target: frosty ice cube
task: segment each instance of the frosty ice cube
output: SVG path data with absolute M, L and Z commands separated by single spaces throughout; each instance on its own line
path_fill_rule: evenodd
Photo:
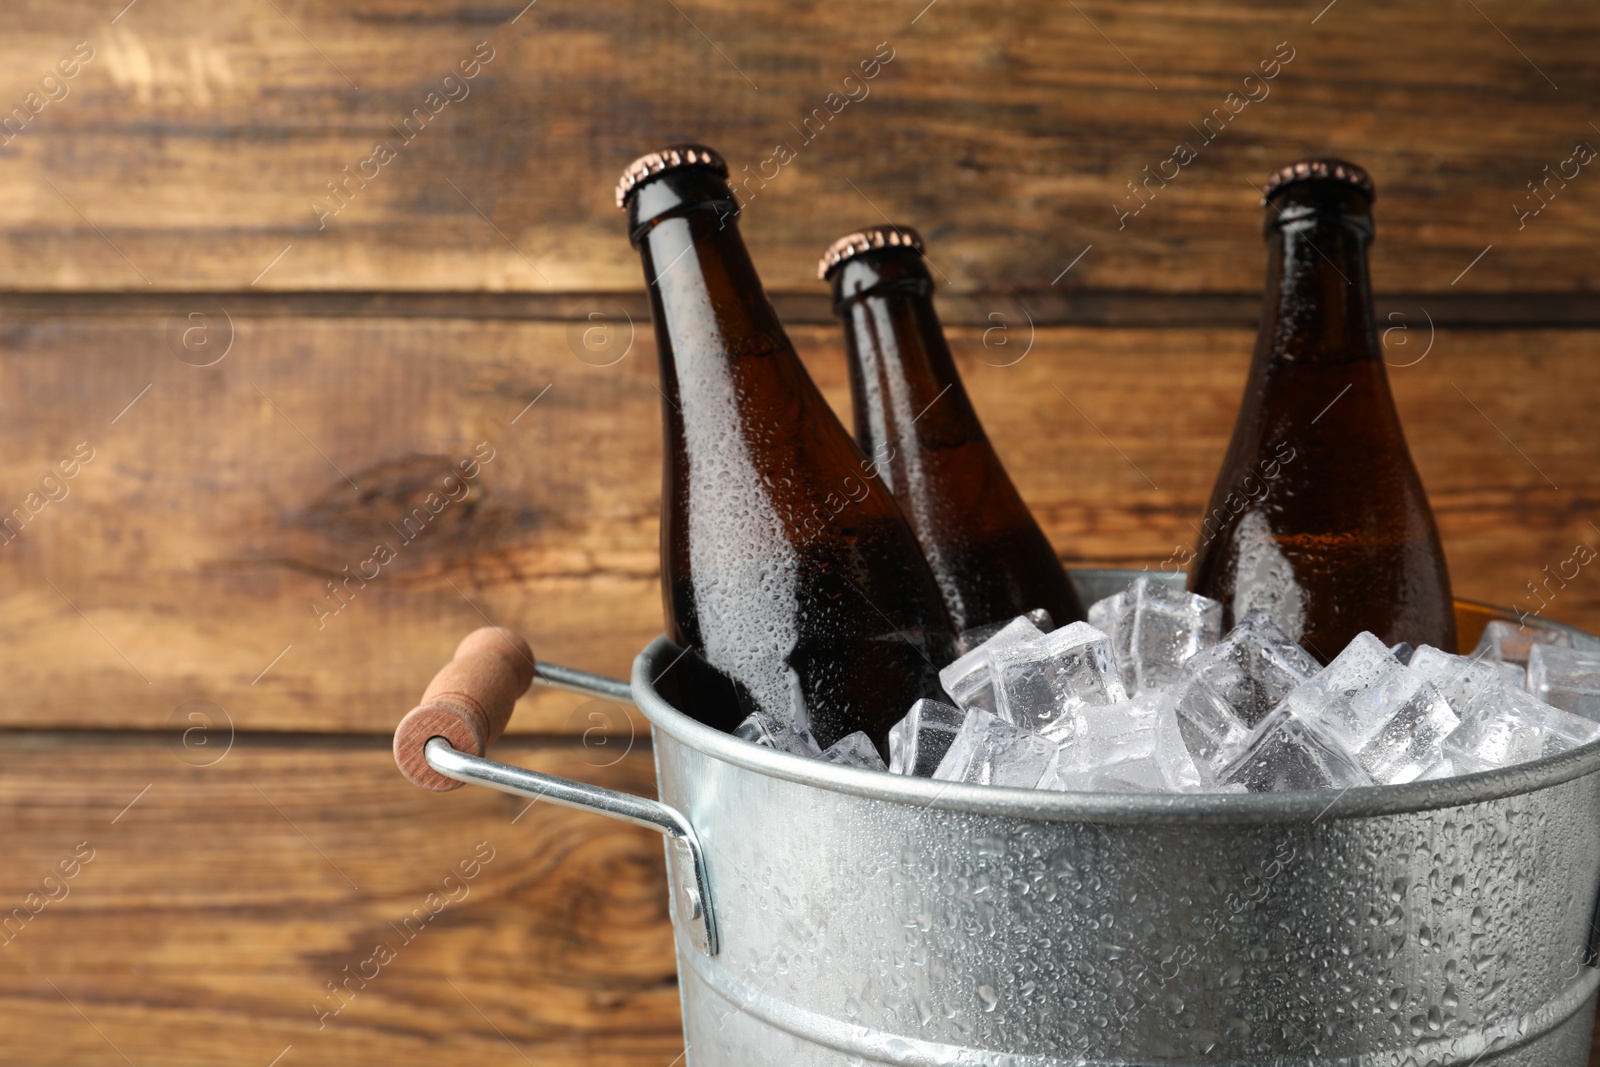
M 1470 773 L 1465 769 L 1457 769 L 1449 758 L 1441 760 L 1425 770 L 1417 777 L 1416 781 L 1429 781 L 1449 778 L 1461 773 Z
M 1174 791 L 1169 787 L 1161 763 L 1153 756 L 1145 756 L 1121 761 L 1098 768 L 1089 778 L 1089 789 L 1098 792 L 1133 793 L 1158 793 Z
M 1173 709 L 1175 725 L 1189 754 L 1208 779 L 1212 779 L 1243 744 L 1250 732 L 1249 727 L 1239 718 L 1230 705 L 1199 678 L 1186 676 L 1164 693 Z
M 1386 783 L 1409 782 L 1441 758 L 1443 739 L 1459 725 L 1459 718 L 1425 675 L 1399 663 L 1376 636 L 1363 631 L 1326 668 L 1289 693 L 1283 704 L 1299 719 L 1337 740 L 1344 750 L 1354 755 L 1375 781 Z
M 1437 673 L 1447 680 L 1454 675 L 1466 675 L 1464 664 L 1474 664 L 1477 669 L 1469 675 L 1476 680 L 1474 685 L 1481 685 L 1492 676 L 1500 684 L 1516 689 L 1525 689 L 1529 674 L 1522 666 L 1493 659 L 1481 651 L 1470 656 L 1452 656 L 1428 644 L 1411 653 L 1410 665 L 1416 670 L 1419 655 L 1427 668 L 1424 672 L 1458 715 L 1461 711 L 1440 677 L 1433 677 Z
M 1150 755 L 1153 751 L 1158 709 L 1163 694 L 1154 691 L 1135 698 L 1096 708 L 1082 716 L 1062 716 L 1038 731 L 1061 747 L 1065 761 L 1073 766 L 1091 767 L 1136 756 Z
M 1033 789 L 1057 761 L 1058 749 L 1054 743 L 1040 735 L 1014 726 L 980 709 L 968 712 L 962 727 L 932 777 L 939 780 Z
M 931 777 L 944 757 L 963 724 L 966 714 L 953 706 L 929 699 L 919 699 L 912 707 L 906 716 L 892 727 L 889 735 L 890 757 L 888 768 L 891 773 Z
M 840 739 L 821 754 L 822 759 L 829 762 L 870 770 L 887 771 L 887 767 L 867 734 L 861 731 L 856 731 Z
M 1007 626 L 1017 620 L 1009 620 L 977 627 L 963 631 L 959 636 L 956 643 L 958 652 L 964 655 L 997 635 Z M 1017 618 L 1025 619 L 1038 629 L 1041 634 L 1049 632 L 1055 628 L 1050 614 L 1045 608 L 1029 610 Z
M 1316 660 L 1272 621 L 1265 611 L 1257 609 L 1246 614 L 1221 642 L 1200 652 L 1185 664 L 1184 675 L 1201 681 L 1217 696 L 1221 698 L 1246 727 L 1253 729 L 1291 690 L 1322 669 Z
M 996 709 L 991 670 L 991 658 L 997 651 L 1036 642 L 1045 636 L 1027 616 L 1021 616 L 1002 627 L 998 632 L 941 670 L 939 674 L 942 687 L 962 710 L 979 709 L 993 713 Z
M 1115 704 L 1128 698 L 1114 661 L 1108 636 L 1086 623 L 1075 622 L 1032 642 L 1011 644 L 994 651 L 992 661 L 995 713 L 1009 723 L 1031 730 L 1041 730 L 1063 716 L 1074 715 L 1085 707 Z
M 1473 658 L 1491 659 L 1521 665 L 1527 664 L 1532 646 L 1541 644 L 1572 648 L 1571 636 L 1563 631 L 1521 626 L 1514 622 L 1495 620 L 1488 623 L 1478 645 L 1471 654 Z
M 1222 785 L 1242 785 L 1252 792 L 1345 788 L 1372 784 L 1372 778 L 1352 754 L 1337 739 L 1315 725 L 1298 720 L 1285 704 L 1281 706 L 1259 724 L 1240 753 L 1222 771 L 1219 780 Z
M 1066 765 L 1058 758 L 1048 764 L 1034 787 L 1041 790 L 1073 792 L 1085 792 L 1096 791 L 1091 773 L 1079 767 Z
M 735 736 L 762 746 L 796 755 L 814 758 L 822 754 L 821 747 L 809 730 L 783 722 L 763 712 L 758 711 L 750 715 L 733 731 Z
M 1238 750 L 1249 733 L 1293 688 L 1321 669 L 1314 659 L 1258 609 L 1248 613 L 1221 642 L 1191 657 L 1170 692 L 1176 725 L 1197 767 L 1207 779 L 1212 779 Z
M 1450 654 L 1425 644 L 1416 650 L 1409 666 L 1428 679 L 1459 717 L 1465 719 L 1481 701 L 1498 699 L 1499 692 L 1505 683 L 1500 668 L 1504 665 L 1492 660 L 1484 660 Z
M 1169 695 L 1160 691 L 1149 691 L 1130 700 L 1107 706 L 1084 708 L 1082 714 L 1061 717 L 1044 729 L 1043 735 L 1061 745 L 1056 767 L 1039 782 L 1042 789 L 1131 792 L 1170 792 L 1198 790 L 1203 780 L 1180 735 Z
M 1176 715 L 1174 701 L 1170 695 L 1164 693 L 1157 709 L 1154 746 L 1152 757 L 1160 767 L 1164 784 L 1169 791 L 1188 792 L 1198 791 L 1206 787 L 1214 777 L 1214 773 L 1209 767 L 1202 771 L 1181 734 L 1179 721 Z
M 1600 738 L 1600 723 L 1555 708 L 1522 691 L 1497 685 L 1493 690 L 1475 694 L 1471 709 L 1463 714 L 1463 722 L 1444 742 L 1444 753 L 1459 773 L 1496 769 L 1560 753 Z
M 1088 622 L 1109 635 L 1125 688 L 1133 693 L 1174 683 L 1184 662 L 1221 637 L 1222 608 L 1218 601 L 1177 590 L 1146 575 L 1132 581 L 1123 591 L 1093 604 L 1088 611 Z
M 1459 718 L 1428 681 L 1404 667 L 1381 687 L 1380 705 L 1392 710 L 1378 731 L 1355 755 L 1376 782 L 1396 784 L 1413 781 L 1442 757 L 1444 739 L 1459 727 Z
M 1497 661 L 1492 661 L 1501 676 L 1502 683 L 1510 687 L 1527 690 L 1526 681 L 1527 674 L 1525 666 Z
M 1074 769 L 1057 766 L 1047 771 L 1036 787 L 1045 790 L 1083 792 L 1149 793 L 1199 792 L 1204 788 L 1198 776 L 1193 773 L 1193 765 L 1189 764 L 1187 773 L 1164 763 L 1160 757 L 1152 755 L 1132 758 L 1092 769 Z M 1237 791 L 1245 791 L 1241 786 Z
M 1428 677 L 1460 718 L 1466 719 L 1482 701 L 1499 703 L 1501 687 L 1524 691 L 1525 671 L 1521 666 L 1494 660 L 1451 655 L 1430 646 L 1423 646 L 1414 653 L 1411 667 Z
M 1600 653 L 1573 649 L 1549 644 L 1535 644 L 1530 651 L 1527 667 L 1527 689 L 1535 697 L 1557 708 L 1600 722 Z

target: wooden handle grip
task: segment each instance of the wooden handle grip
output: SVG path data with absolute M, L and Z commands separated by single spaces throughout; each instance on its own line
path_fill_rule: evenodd
M 453 659 L 437 673 L 425 691 L 420 705 L 406 714 L 394 734 L 394 756 L 401 773 L 413 783 L 428 790 L 441 791 L 455 790 L 464 784 L 439 774 L 426 763 L 424 747 L 432 737 L 443 737 L 458 751 L 482 757 L 505 729 L 517 699 L 530 687 L 534 674 L 534 658 L 528 643 L 517 633 L 502 627 L 483 627 L 469 634 L 457 647 Z

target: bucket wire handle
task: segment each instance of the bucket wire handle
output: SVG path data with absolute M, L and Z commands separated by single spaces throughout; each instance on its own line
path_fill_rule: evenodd
M 502 735 L 516 701 L 534 681 L 582 694 L 632 703 L 630 687 L 623 681 L 553 664 L 537 663 L 527 642 L 511 629 L 485 626 L 468 635 L 426 688 L 421 703 L 402 719 L 394 734 L 394 757 L 403 776 L 423 789 L 444 792 L 468 783 L 610 817 L 664 834 L 670 846 L 669 878 L 680 924 L 700 951 L 714 957 L 719 946 L 703 849 L 691 824 L 677 809 L 655 800 L 485 759 L 489 746 Z

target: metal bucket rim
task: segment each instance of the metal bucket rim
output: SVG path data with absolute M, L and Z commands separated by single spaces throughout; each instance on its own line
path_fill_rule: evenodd
M 1032 790 L 939 781 L 837 765 L 764 748 L 705 725 L 672 707 L 655 689 L 652 681 L 662 674 L 680 652 L 664 635 L 657 638 L 634 659 L 630 684 L 634 701 L 656 729 L 689 748 L 742 769 L 831 792 L 932 809 L 1023 818 L 1046 822 L 1243 825 L 1376 817 L 1449 808 L 1506 798 L 1552 787 L 1600 771 L 1600 739 L 1571 751 L 1511 767 L 1431 781 L 1325 790 L 1248 794 L 1117 794 Z

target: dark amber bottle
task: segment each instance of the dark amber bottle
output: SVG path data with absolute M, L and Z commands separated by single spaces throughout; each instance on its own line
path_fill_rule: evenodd
M 901 511 L 806 372 L 767 298 L 737 228 L 738 210 L 721 158 L 699 146 L 678 146 L 644 157 L 629 167 L 618 190 L 648 285 L 660 361 L 664 440 L 662 551 L 664 610 L 669 637 L 700 655 L 736 685 L 742 712 L 757 710 L 810 728 L 824 747 L 855 730 L 865 730 L 886 753 L 888 730 L 919 697 L 939 694 L 938 669 L 952 657 L 953 633 L 934 578 Z
M 926 266 L 920 237 L 908 227 L 886 226 L 857 231 L 834 242 L 819 263 L 819 277 L 831 280 L 836 312 L 844 325 L 857 441 L 900 504 L 933 571 L 954 625 L 960 632 L 1008 621 L 1033 609 L 1045 608 L 1058 627 L 1084 618 L 1084 610 L 1055 551 L 1026 506 L 989 441 L 963 385 L 933 305 L 934 282 Z
M 1231 621 L 1259 606 L 1325 664 L 1362 630 L 1372 631 L 1385 642 L 1455 649 L 1455 627 L 1449 578 L 1436 524 L 1406 444 L 1387 379 L 1370 296 L 1366 251 L 1373 238 L 1371 178 L 1360 168 L 1336 159 L 1297 162 L 1274 175 L 1265 192 L 1268 271 L 1261 324 L 1238 421 L 1202 527 L 1190 576 L 1190 590 L 1221 600 Z

